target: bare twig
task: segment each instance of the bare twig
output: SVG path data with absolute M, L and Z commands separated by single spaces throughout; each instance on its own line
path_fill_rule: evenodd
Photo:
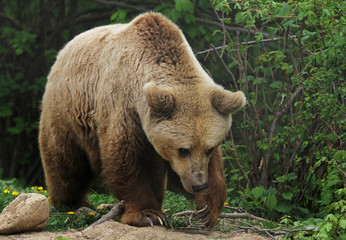
M 0 18 L 2 18 L 7 21 L 11 23 L 12 25 L 18 29 L 22 29 L 24 28 L 21 24 L 21 23 L 7 15 L 3 13 L 0 13 Z
M 257 217 L 257 216 L 244 212 L 246 213 L 222 213 L 220 216 L 220 218 L 248 218 L 253 220 L 264 221 L 268 222 L 270 220 L 263 219 L 265 218 Z
M 268 222 L 270 220 L 263 219 L 265 218 L 258 217 L 254 215 L 245 212 L 239 213 L 226 213 L 222 212 L 219 217 L 222 218 L 248 218 L 253 220 L 264 221 Z M 186 211 L 180 212 L 173 214 L 173 217 L 180 217 L 184 216 L 195 215 L 196 213 L 196 212 L 192 210 L 188 210 Z
M 111 210 L 114 206 L 116 204 L 102 204 L 98 206 L 97 209 L 98 210 Z
M 133 5 L 123 2 L 101 0 L 92 0 L 95 2 L 107 5 L 113 6 L 117 6 L 125 8 L 134 10 L 140 12 L 145 12 L 150 10 L 148 9 L 147 9 Z
M 125 201 L 120 201 L 119 203 L 115 204 L 111 210 L 105 215 L 98 220 L 87 228 L 85 230 L 92 228 L 95 226 L 100 224 L 111 219 L 120 214 L 123 210 L 125 205 Z
M 218 27 L 223 29 L 223 28 L 228 31 L 239 31 L 243 33 L 247 33 L 256 34 L 258 31 L 246 29 L 240 26 L 234 27 L 227 26 L 222 24 L 222 23 L 216 21 L 200 18 L 196 17 L 196 22 L 202 23 Z M 262 32 L 258 32 L 261 33 L 265 38 L 269 38 L 270 37 L 268 33 Z
M 236 207 L 226 206 L 225 204 L 224 208 L 239 212 L 239 213 L 243 213 L 246 211 L 244 209 Z

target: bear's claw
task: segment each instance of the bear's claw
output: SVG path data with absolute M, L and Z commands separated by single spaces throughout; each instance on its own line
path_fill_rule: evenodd
M 164 226 L 169 228 L 173 228 L 166 215 L 162 213 L 147 211 L 149 212 L 142 213 L 147 217 L 148 223 L 149 221 L 150 226 L 159 225 Z
M 147 219 L 151 227 L 155 226 L 154 225 L 152 221 L 148 216 Z
M 196 209 L 197 213 L 200 213 L 204 211 L 208 208 L 208 204 L 205 204 L 203 208 L 199 210 Z
M 196 209 L 196 214 L 193 219 L 198 221 L 199 225 L 201 225 L 203 229 L 204 228 L 209 229 L 211 226 L 211 221 L 210 210 L 208 204 L 206 204 L 208 203 L 204 204 L 202 208 L 198 209 Z

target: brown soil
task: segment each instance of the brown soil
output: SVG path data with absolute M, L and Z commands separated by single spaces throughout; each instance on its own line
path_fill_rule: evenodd
M 63 237 L 72 240 L 82 240 L 86 239 L 91 240 L 160 240 L 181 240 L 185 239 L 194 240 L 220 239 L 243 240 L 264 240 L 269 238 L 256 234 L 232 231 L 226 233 L 209 231 L 202 231 L 198 232 L 190 230 L 183 231 L 171 230 L 159 226 L 139 228 L 126 225 L 111 220 L 92 228 L 81 231 L 71 230 L 63 232 L 39 232 L 25 233 L 12 235 L 0 236 L 0 240 L 22 240 L 20 239 L 29 240 L 53 240 L 60 239 L 56 237 Z

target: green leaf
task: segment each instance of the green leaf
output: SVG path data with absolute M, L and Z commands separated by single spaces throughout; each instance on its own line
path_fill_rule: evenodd
M 266 206 L 269 210 L 272 210 L 276 207 L 277 203 L 277 198 L 273 195 L 269 195 L 267 199 Z
M 287 177 L 289 181 L 290 180 L 293 180 L 297 178 L 296 174 L 294 173 L 288 173 Z
M 283 5 L 279 12 L 275 15 L 279 16 L 287 16 L 290 12 L 290 10 L 286 4 L 284 5 Z
M 329 231 L 331 230 L 333 226 L 332 223 L 327 223 L 324 225 L 324 229 L 325 228 L 327 232 L 331 232 Z
M 286 192 L 288 193 L 284 193 L 283 192 L 282 197 L 287 200 L 291 200 L 293 196 L 293 193 L 291 192 Z
M 113 22 L 117 22 L 121 23 L 125 21 L 126 20 L 127 10 L 125 9 L 118 9 L 110 18 L 111 21 Z
M 339 150 L 341 151 L 337 151 L 333 156 L 333 160 L 340 161 L 341 159 L 341 162 L 344 162 L 346 158 L 346 150 Z
M 175 7 L 177 11 L 182 12 L 188 12 L 193 13 L 194 9 L 193 4 L 188 0 L 175 0 Z
M 196 21 L 195 16 L 192 14 L 185 14 L 184 17 L 184 21 L 189 24 L 190 23 L 192 23 Z
M 340 228 L 346 229 L 346 219 L 341 219 L 339 223 Z
M 270 187 L 269 187 L 268 191 L 268 195 L 273 195 L 273 197 L 276 193 L 276 188 Z
M 277 205 L 275 209 L 276 211 L 284 213 L 289 213 L 292 209 L 292 204 L 290 202 L 286 201 L 280 201 Z
M 300 26 L 296 24 L 295 25 L 295 20 L 293 19 L 291 20 L 290 20 L 282 24 L 284 26 L 282 27 L 288 28 L 288 27 L 292 28 L 296 28 Z
M 256 200 L 262 196 L 264 191 L 265 190 L 263 186 L 260 186 L 253 188 L 251 191 L 252 194 L 255 200 Z
M 321 199 L 323 203 L 327 205 L 330 204 L 333 198 L 333 193 L 330 189 L 326 189 L 322 191 L 321 195 Z
M 255 37 L 256 41 L 259 41 L 263 39 L 264 38 L 262 34 L 263 33 L 256 32 Z
M 279 89 L 282 87 L 282 82 L 280 81 L 276 81 L 272 83 L 269 85 L 270 88 Z

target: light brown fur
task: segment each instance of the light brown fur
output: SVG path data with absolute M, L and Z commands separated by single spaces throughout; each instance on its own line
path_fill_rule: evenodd
M 214 225 L 220 212 L 226 196 L 221 155 L 218 147 L 229 130 L 231 123 L 231 114 L 246 103 L 242 92 L 232 93 L 215 84 L 198 63 L 180 30 L 160 14 L 148 13 L 139 16 L 130 23 L 99 27 L 80 34 L 67 44 L 60 53 L 49 75 L 45 93 L 43 98 L 39 142 L 46 180 L 52 202 L 56 207 L 82 205 L 87 203 L 87 194 L 90 183 L 94 177 L 101 175 L 112 193 L 119 199 L 126 201 L 126 207 L 122 217 L 122 222 L 137 226 L 146 226 L 150 224 L 149 217 L 154 224 L 160 224 L 157 215 L 163 220 L 164 216 L 161 210 L 166 188 L 167 174 L 170 181 L 187 194 L 194 194 L 198 210 L 208 203 L 204 216 L 208 228 Z M 209 188 L 197 193 L 192 188 L 209 183 Z M 182 156 L 179 149 L 187 149 L 190 154 Z

